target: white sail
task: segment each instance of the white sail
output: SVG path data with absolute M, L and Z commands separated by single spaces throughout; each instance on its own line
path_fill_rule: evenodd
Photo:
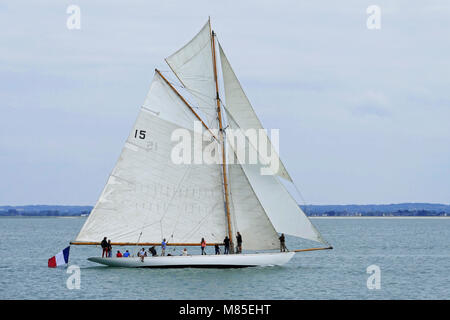
M 277 232 L 299 237 L 310 240 L 325 243 L 326 242 L 299 206 L 293 197 L 289 193 L 279 179 L 278 175 L 265 175 L 261 174 L 261 169 L 266 166 L 260 160 L 255 164 L 241 163 L 240 166 L 253 191 L 267 216 Z M 237 124 L 233 117 L 228 111 L 226 111 L 229 128 L 236 130 L 243 130 Z M 248 139 L 246 139 L 246 153 L 252 152 L 256 153 L 254 147 L 250 144 Z M 229 152 L 237 152 L 236 148 Z M 234 146 L 229 143 L 230 149 Z
M 260 175 L 261 165 L 242 165 L 243 169 L 252 186 L 254 191 L 261 203 L 275 228 L 278 232 L 314 241 L 320 242 L 325 244 L 326 242 L 286 189 L 275 175 Z
M 219 43 L 220 56 L 223 76 L 226 102 L 225 109 L 231 114 L 238 125 L 243 131 L 250 129 L 254 129 L 258 130 L 264 128 L 253 109 L 234 72 L 227 58 L 226 57 L 222 48 Z M 284 165 L 279 158 L 273 146 L 268 138 L 266 140 L 268 144 L 266 150 L 270 150 L 272 154 L 276 155 L 275 159 L 278 159 L 279 163 L 277 175 L 286 179 L 292 182 L 292 180 Z M 258 150 L 259 150 L 255 145 L 254 147 Z
M 106 236 L 114 243 L 158 243 L 165 237 L 169 243 L 199 243 L 203 236 L 208 243 L 222 242 L 227 232 L 222 189 L 222 179 L 219 165 L 174 164 L 171 158 L 172 149 L 177 142 L 171 141 L 171 135 L 174 130 L 181 128 L 193 129 L 195 117 L 157 73 L 151 85 L 149 93 L 119 158 L 98 201 L 76 239 L 77 242 L 99 242 Z
M 211 38 L 211 31 L 210 22 L 208 21 L 197 35 L 189 42 L 179 50 L 167 58 L 166 61 L 186 89 L 193 95 L 197 102 L 201 111 L 206 117 L 205 121 L 209 127 L 217 128 L 217 115 L 216 96 Z
M 114 243 L 130 244 L 159 243 L 164 237 L 171 244 L 199 244 L 202 237 L 209 243 L 221 243 L 226 235 L 238 231 L 242 234 L 244 250 L 279 249 L 278 232 L 324 243 L 322 237 L 280 181 L 280 177 L 292 181 L 281 160 L 275 175 L 263 175 L 260 170 L 268 165 L 258 157 L 259 164 L 237 163 L 236 150 L 231 150 L 228 154 L 234 159 L 234 164 L 227 164 L 228 174 L 224 178 L 221 163 L 208 164 L 196 161 L 196 143 L 189 143 L 191 164 L 175 163 L 173 156 L 179 141 L 172 141 L 173 133 L 179 129 L 187 129 L 192 139 L 199 138 L 201 150 L 221 150 L 219 142 L 213 139 L 205 142 L 195 129 L 196 116 L 160 75 L 156 73 L 147 96 L 119 158 L 95 206 L 75 240 L 76 245 L 97 243 L 106 237 Z M 208 126 L 213 129 L 218 127 L 215 78 L 210 25 L 209 20 L 199 33 L 181 49 L 166 59 L 171 68 L 183 85 L 195 98 Z M 230 129 L 263 129 L 263 128 L 220 46 L 226 101 L 226 117 Z M 226 177 L 228 177 L 231 222 L 227 217 L 224 192 Z M 247 152 L 256 152 L 256 148 L 246 139 Z M 267 138 L 271 154 L 277 153 Z M 242 265 L 255 265 L 253 258 Z M 226 264 L 234 265 L 239 262 L 233 261 Z M 227 230 L 230 222 L 232 230 Z M 256 264 L 266 264 L 265 260 Z
M 255 194 L 240 164 L 235 163 L 228 166 L 229 172 L 229 185 L 231 204 L 230 203 L 233 225 L 233 229 L 240 232 L 243 238 L 244 245 L 244 249 L 249 250 L 266 250 L 279 248 L 279 243 L 278 236 L 274 227 L 267 216 L 263 208 Z

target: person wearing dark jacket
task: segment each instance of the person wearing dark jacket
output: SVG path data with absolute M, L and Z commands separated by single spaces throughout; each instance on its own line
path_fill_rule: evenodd
M 230 242 L 230 240 L 227 235 L 224 240 L 224 254 L 229 254 Z
M 279 238 L 280 242 L 280 252 L 285 252 L 286 250 L 285 241 L 285 237 L 283 232 Z
M 153 245 L 150 249 L 149 247 L 149 251 L 152 255 L 153 256 L 157 256 L 157 253 L 154 246 Z
M 237 240 L 237 253 L 242 253 L 242 237 L 240 233 L 241 232 L 237 232 L 236 238 Z
M 108 244 L 107 239 L 105 236 L 104 238 L 101 242 L 102 252 L 102 259 L 105 255 L 107 258 L 108 254 Z

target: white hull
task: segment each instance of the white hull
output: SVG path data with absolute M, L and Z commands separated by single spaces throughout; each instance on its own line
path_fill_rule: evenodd
M 87 259 L 90 261 L 113 267 L 117 267 L 140 268 L 144 267 L 163 268 L 181 268 L 185 267 L 202 268 L 233 268 L 259 266 L 277 266 L 286 264 L 294 256 L 295 252 L 279 252 L 277 253 L 238 254 L 222 255 L 203 255 L 181 256 L 167 256 L 145 257 L 143 263 L 139 257 L 118 258 L 114 257 L 109 258 L 93 257 Z

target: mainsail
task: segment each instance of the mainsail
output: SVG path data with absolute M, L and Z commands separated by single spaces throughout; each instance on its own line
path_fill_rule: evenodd
M 106 236 L 116 243 L 159 243 L 164 238 L 173 243 L 199 243 L 202 236 L 210 243 L 221 243 L 227 231 L 224 215 L 221 171 L 219 164 L 174 164 L 171 158 L 171 153 L 176 142 L 171 141 L 171 135 L 174 130 L 184 128 L 193 131 L 195 116 L 157 73 L 151 85 L 148 95 L 118 160 L 96 205 L 76 239 L 76 242 L 98 242 Z

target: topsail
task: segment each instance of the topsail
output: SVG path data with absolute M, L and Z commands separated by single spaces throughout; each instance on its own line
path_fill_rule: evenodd
M 211 128 L 218 128 L 217 120 L 216 97 L 211 39 L 211 31 L 210 22 L 208 21 L 196 36 L 189 42 L 179 50 L 166 59 L 167 63 L 183 85 L 196 100 L 201 111 L 206 117 L 205 121 Z

